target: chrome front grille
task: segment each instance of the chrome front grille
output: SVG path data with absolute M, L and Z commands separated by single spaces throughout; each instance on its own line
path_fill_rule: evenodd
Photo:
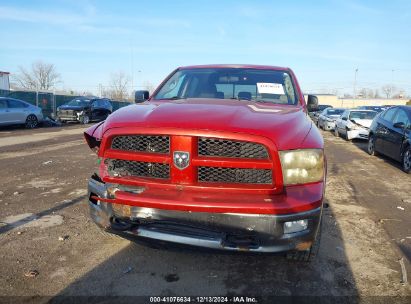
M 272 170 L 268 169 L 253 169 L 233 168 L 211 167 L 202 167 L 198 167 L 198 182 L 223 183 L 233 183 L 256 184 L 272 184 Z
M 157 153 L 164 154 L 169 154 L 170 148 L 170 136 L 150 135 L 128 135 L 126 136 L 117 136 L 112 140 L 111 148 L 117 150 L 131 151 L 140 152 Z
M 137 161 L 132 161 L 116 159 L 106 159 L 107 169 L 110 176 L 117 177 L 129 176 L 138 177 L 154 178 L 163 179 L 168 179 L 170 176 L 170 168 L 168 164 L 157 163 Z
M 263 145 L 256 143 L 223 139 L 210 138 L 200 137 L 198 140 L 198 155 L 202 156 L 219 157 L 236 158 L 259 159 L 268 159 L 268 154 L 267 149 Z

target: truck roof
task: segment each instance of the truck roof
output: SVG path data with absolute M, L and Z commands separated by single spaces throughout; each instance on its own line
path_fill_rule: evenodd
M 196 65 L 179 67 L 179 69 L 200 69 L 205 68 L 203 69 L 210 68 L 243 68 L 254 69 L 269 70 L 274 70 L 287 71 L 291 70 L 287 67 L 270 66 L 266 65 L 261 65 L 241 64 L 211 64 L 209 65 Z

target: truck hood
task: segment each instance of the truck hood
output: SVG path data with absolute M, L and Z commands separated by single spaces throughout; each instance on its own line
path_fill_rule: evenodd
M 220 131 L 244 133 L 263 136 L 272 140 L 279 150 L 294 149 L 301 148 L 302 143 L 311 129 L 311 121 L 301 106 L 279 105 L 258 103 L 247 101 L 208 99 L 184 99 L 173 101 L 153 101 L 121 108 L 110 115 L 102 127 L 102 135 L 107 129 L 129 127 L 147 127 L 158 128 L 160 133 L 162 128 L 177 128 L 197 130 L 205 130 Z

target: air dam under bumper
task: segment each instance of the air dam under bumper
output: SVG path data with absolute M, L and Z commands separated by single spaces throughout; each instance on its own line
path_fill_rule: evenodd
M 107 185 L 92 178 L 88 184 L 90 214 L 96 224 L 107 231 L 121 236 L 128 239 L 145 239 L 213 249 L 235 251 L 272 252 L 283 252 L 293 250 L 308 250 L 315 238 L 320 220 L 322 208 L 320 207 L 307 211 L 297 213 L 280 215 L 260 214 L 222 213 L 179 211 L 115 204 L 93 199 L 96 195 L 102 199 L 107 198 Z M 284 234 L 284 223 L 290 221 L 297 221 L 307 219 L 308 223 L 307 229 L 299 232 Z

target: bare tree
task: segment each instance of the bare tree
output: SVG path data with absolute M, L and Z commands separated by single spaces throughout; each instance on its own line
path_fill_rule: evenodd
M 13 77 L 14 85 L 26 89 L 45 90 L 49 90 L 53 88 L 56 84 L 60 82 L 60 74 L 56 70 L 54 64 L 45 63 L 41 61 L 37 61 L 32 64 L 31 69 L 26 69 L 20 66 L 19 69 L 19 73 Z
M 386 95 L 387 100 L 389 98 L 390 98 L 391 95 L 393 90 L 393 86 L 391 85 L 385 85 L 381 88 L 382 90 Z
M 110 79 L 109 88 L 108 90 L 104 90 L 103 94 L 111 98 L 111 99 L 120 100 L 124 100 L 128 98 L 129 97 L 128 86 L 130 81 L 130 77 L 123 72 L 119 72 L 117 73 L 112 73 Z

